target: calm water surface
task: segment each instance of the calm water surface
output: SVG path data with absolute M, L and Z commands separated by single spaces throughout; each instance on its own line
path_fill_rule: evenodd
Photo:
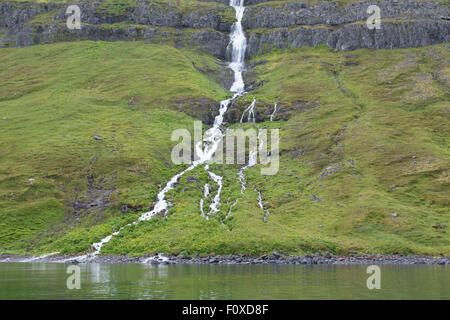
M 434 265 L 429 266 L 421 265 L 410 266 L 400 265 L 381 266 L 381 290 L 367 290 L 366 281 L 370 275 L 366 273 L 367 266 L 351 266 L 255 265 L 179 265 L 154 266 L 141 264 L 80 264 L 81 274 L 81 289 L 67 290 L 66 282 L 68 277 L 67 270 L 68 265 L 53 263 L 0 263 L 0 299 L 450 299 L 450 267 Z

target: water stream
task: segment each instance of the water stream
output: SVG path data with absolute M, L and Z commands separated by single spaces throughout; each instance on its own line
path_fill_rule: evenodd
M 225 100 L 226 102 L 226 108 L 220 108 L 225 110 L 221 114 L 221 118 L 220 122 L 222 123 L 223 119 L 223 114 L 231 102 L 239 96 L 243 95 L 245 86 L 242 74 L 243 70 L 244 72 L 245 62 L 246 39 L 241 22 L 245 9 L 244 4 L 244 0 L 230 0 L 230 6 L 234 7 L 235 13 L 236 21 L 232 26 L 230 36 L 230 41 L 227 47 L 227 52 L 231 59 L 231 61 L 228 66 L 234 72 L 234 81 L 230 89 L 230 91 L 235 93 L 231 99 Z M 200 208 L 204 217 L 208 219 L 210 214 L 219 211 L 220 200 L 220 196 L 223 186 L 222 177 L 210 171 L 207 169 L 209 176 L 218 186 L 217 192 L 210 205 L 210 210 L 208 214 L 204 214 L 204 199 L 200 199 Z M 204 194 L 204 198 L 208 197 L 210 192 Z M 224 101 L 222 101 L 220 106 L 225 105 Z M 221 131 L 220 136 L 222 140 L 223 136 Z M 215 149 L 217 151 L 217 145 Z M 253 104 L 254 106 L 255 98 Z
M 241 22 L 245 9 L 244 4 L 244 0 L 230 0 L 230 4 L 235 10 L 236 21 L 231 28 L 229 44 L 226 51 L 230 52 L 231 60 L 228 66 L 234 73 L 234 81 L 230 89 L 234 94 L 232 98 L 221 100 L 220 105 L 219 114 L 215 117 L 213 126 L 205 132 L 205 138 L 197 143 L 195 147 L 196 159 L 191 165 L 171 178 L 157 196 L 157 200 L 152 210 L 142 214 L 137 221 L 127 224 L 99 241 L 99 242 L 92 244 L 93 252 L 82 256 L 65 259 L 63 262 L 68 262 L 74 260 L 81 261 L 88 261 L 92 259 L 100 253 L 103 246 L 116 236 L 125 228 L 143 221 L 149 220 L 158 215 L 167 213 L 170 203 L 166 198 L 166 194 L 175 187 L 181 177 L 198 166 L 206 163 L 211 160 L 215 152 L 220 145 L 224 135 L 221 129 L 223 121 L 223 117 L 231 102 L 239 96 L 243 95 L 245 86 L 242 74 L 244 70 L 244 65 L 246 45 L 246 39 Z M 209 213 L 205 214 L 203 206 L 205 199 L 200 200 L 200 208 L 203 216 L 207 219 L 211 213 L 219 212 L 220 199 L 223 178 L 209 170 L 209 164 L 204 167 L 212 181 L 218 185 L 217 192 L 212 200 Z M 207 182 L 204 187 L 204 199 L 210 196 L 210 187 Z M 44 256 L 30 258 L 34 261 L 46 257 Z
M 254 97 L 253 100 L 251 104 L 245 109 L 241 117 L 240 122 L 241 123 L 243 122 L 244 116 L 248 111 L 248 115 L 247 122 L 251 122 L 255 123 L 256 122 L 255 115 L 255 106 L 256 100 Z
M 274 103 L 274 108 L 273 112 L 270 117 L 270 121 L 273 121 L 273 117 L 275 116 L 277 109 L 277 102 Z
M 245 8 L 243 5 L 245 0 L 230 0 L 230 5 L 234 8 L 237 21 L 233 24 L 230 35 L 230 42 L 226 50 L 231 50 L 231 61 L 228 67 L 233 70 L 234 76 L 234 81 L 231 87 L 230 91 L 235 93 L 232 98 L 221 101 L 220 106 L 219 114 L 215 117 L 213 126 L 205 132 L 205 138 L 196 145 L 195 149 L 198 159 L 193 162 L 189 167 L 172 177 L 162 190 L 158 194 L 157 201 L 152 210 L 141 215 L 138 220 L 123 227 L 92 245 L 94 252 L 81 257 L 67 259 L 67 260 L 76 259 L 82 261 L 91 259 L 100 253 L 103 246 L 122 231 L 126 227 L 137 223 L 141 221 L 145 221 L 150 219 L 161 213 L 166 213 L 170 205 L 166 197 L 167 192 L 171 191 L 182 176 L 187 172 L 192 170 L 199 165 L 204 164 L 212 158 L 220 143 L 223 137 L 223 133 L 220 127 L 223 122 L 223 117 L 233 99 L 243 94 L 244 90 L 244 83 L 242 73 L 244 69 L 244 64 L 246 45 L 246 38 L 241 23 Z M 210 177 L 218 186 L 217 192 L 210 206 L 210 213 L 217 212 L 220 204 L 220 195 L 222 188 L 222 177 L 215 174 L 209 170 L 209 166 L 204 166 Z M 205 197 L 209 195 L 209 185 L 205 187 Z M 203 201 L 201 201 L 201 209 L 203 212 Z

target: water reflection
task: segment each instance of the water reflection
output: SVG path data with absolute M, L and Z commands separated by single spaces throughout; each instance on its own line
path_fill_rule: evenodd
M 106 264 L 80 264 L 81 272 L 81 290 L 70 290 L 65 286 L 68 276 L 66 272 L 68 265 L 44 263 L 0 263 L 0 299 L 447 299 L 449 299 L 450 272 L 448 266 L 381 266 L 381 290 L 368 290 L 366 286 L 367 275 L 366 270 L 367 266 L 307 266 L 297 265 L 287 266 L 265 265 L 165 265 L 123 264 L 112 265 Z

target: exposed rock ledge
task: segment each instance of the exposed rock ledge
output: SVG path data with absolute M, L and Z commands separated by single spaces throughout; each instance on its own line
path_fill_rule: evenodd
M 280 48 L 310 46 L 325 44 L 337 50 L 352 50 L 360 48 L 383 49 L 417 47 L 450 42 L 450 16 L 448 3 L 401 1 L 394 0 L 377 2 L 381 9 L 381 29 L 369 30 L 365 23 L 368 16 L 366 12 L 369 2 L 355 3 L 342 8 L 337 3 L 323 2 L 313 5 L 295 1 L 291 2 L 248 0 L 243 22 L 248 37 L 247 58 L 269 51 L 273 47 Z M 127 8 L 121 14 L 103 10 L 103 0 L 80 2 L 83 23 L 81 30 L 68 30 L 65 25 L 65 11 L 67 4 L 47 4 L 8 2 L 0 2 L 0 46 L 10 46 L 23 47 L 36 44 L 63 41 L 86 40 L 124 41 L 145 40 L 150 43 L 169 43 L 178 47 L 189 46 L 198 47 L 219 58 L 226 58 L 226 50 L 229 40 L 229 31 L 234 18 L 233 9 L 222 4 L 228 1 L 216 0 L 217 4 L 198 4 L 182 8 L 169 3 L 155 3 L 150 0 L 139 0 L 135 6 Z
M 342 8 L 338 3 L 328 2 L 323 2 L 313 5 L 309 5 L 301 1 L 283 2 L 268 2 L 246 8 L 245 14 L 242 22 L 244 29 L 271 28 L 291 27 L 302 25 L 318 25 L 337 26 L 362 21 L 366 21 L 369 16 L 366 11 L 370 5 L 375 4 L 380 7 L 380 12 L 381 20 L 409 20 L 426 19 L 439 20 L 442 18 L 449 17 L 450 13 L 448 4 L 432 2 L 412 1 L 403 1 L 389 0 L 391 1 L 369 2 L 364 2 L 354 3 Z
M 194 5 L 185 7 L 179 7 L 169 2 L 153 2 L 150 0 L 138 0 L 135 6 L 131 6 L 119 12 L 113 11 L 104 0 L 94 0 L 92 1 L 79 1 L 71 3 L 50 3 L 4 2 L 0 2 L 0 27 L 13 28 L 25 24 L 40 14 L 48 12 L 50 16 L 40 23 L 53 22 L 57 21 L 64 22 L 67 20 L 66 10 L 69 5 L 78 5 L 81 13 L 81 22 L 93 25 L 121 23 L 122 22 L 130 24 L 171 27 L 176 28 L 209 28 L 228 33 L 234 20 L 234 12 L 232 8 L 220 4 L 209 6 Z
M 145 26 L 131 26 L 123 27 L 112 25 L 92 25 L 84 24 L 80 30 L 69 30 L 64 23 L 54 23 L 50 25 L 26 25 L 15 34 L 6 36 L 3 40 L 4 43 L 13 42 L 16 47 L 25 47 L 37 44 L 50 43 L 65 41 L 87 40 L 120 41 L 129 41 L 144 40 L 148 43 L 167 44 L 172 44 L 176 47 L 192 46 L 200 48 L 216 57 L 225 58 L 226 54 L 226 48 L 229 41 L 228 35 L 211 29 L 184 29 L 164 28 Z M 0 47 L 2 42 L 0 39 Z
M 247 8 L 243 21 L 244 26 L 248 33 L 247 58 L 269 51 L 272 47 L 281 48 L 291 47 L 314 46 L 325 44 L 334 49 L 344 51 L 362 48 L 377 49 L 389 49 L 426 46 L 441 43 L 449 42 L 450 38 L 449 4 L 432 2 L 394 1 L 383 1 L 375 3 L 380 7 L 381 23 L 381 29 L 368 29 L 365 22 L 369 16 L 366 11 L 371 2 L 354 3 L 342 8 L 336 3 L 320 3 L 313 5 L 309 5 L 303 2 L 266 2 Z
M 287 28 L 260 30 L 257 31 L 249 30 L 249 35 L 247 51 L 247 58 L 264 53 L 274 47 L 279 48 L 311 46 L 316 46 L 322 44 L 326 44 L 330 47 L 340 51 L 347 51 L 361 48 L 378 49 L 389 49 L 415 47 L 421 47 L 441 43 L 445 43 L 450 42 L 450 22 L 446 21 L 420 20 L 415 21 L 405 21 L 383 22 L 380 29 L 369 30 L 365 24 L 349 24 L 338 28 L 326 27 L 307 27 Z
M 9 46 L 22 47 L 45 43 L 51 43 L 61 41 L 88 40 L 122 41 L 146 40 L 152 43 L 169 43 L 178 46 L 196 46 L 217 57 L 225 58 L 226 47 L 229 41 L 228 33 L 235 19 L 233 9 L 222 4 L 202 6 L 202 4 L 185 7 L 178 7 L 173 4 L 139 0 L 135 7 L 129 7 L 121 13 L 113 13 L 114 11 L 105 9 L 103 0 L 97 0 L 86 2 L 74 2 L 81 8 L 81 30 L 69 30 L 66 26 L 66 13 L 67 3 L 51 3 L 47 4 L 19 2 L 0 2 L 0 48 Z

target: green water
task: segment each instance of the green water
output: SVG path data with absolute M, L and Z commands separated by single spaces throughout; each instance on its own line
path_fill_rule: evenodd
M 51 263 L 0 263 L 0 299 L 226 299 L 405 299 L 450 299 L 450 267 L 437 265 L 427 266 L 421 265 L 411 266 L 397 265 L 381 266 L 381 289 L 367 290 L 366 281 L 370 275 L 366 273 L 367 266 L 334 266 L 270 265 L 180 265 L 154 266 L 139 264 L 79 264 L 81 289 L 68 289 L 66 283 L 69 275 L 66 268 L 70 265 Z

